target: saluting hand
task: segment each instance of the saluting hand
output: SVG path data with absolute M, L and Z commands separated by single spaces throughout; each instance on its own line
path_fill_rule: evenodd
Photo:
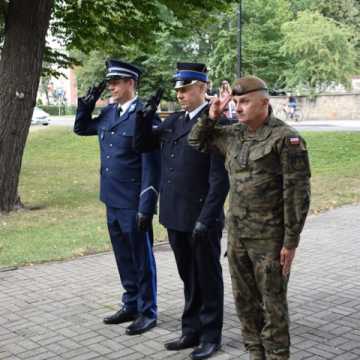
M 296 248 L 290 249 L 284 247 L 281 249 L 280 256 L 280 263 L 282 267 L 282 272 L 283 276 L 288 276 L 288 275 L 290 272 L 291 267 L 293 260 L 295 256 Z
M 91 111 L 91 113 L 94 109 L 97 101 L 100 97 L 103 91 L 105 90 L 106 86 L 106 80 L 102 80 L 96 87 L 95 85 L 89 88 L 85 96 L 79 98 L 80 103 L 81 102 L 88 107 Z
M 230 101 L 231 99 L 231 95 L 229 94 L 220 99 L 221 98 L 216 98 L 211 101 L 211 103 L 209 111 L 209 117 L 214 120 L 215 120 L 219 119 L 227 105 Z

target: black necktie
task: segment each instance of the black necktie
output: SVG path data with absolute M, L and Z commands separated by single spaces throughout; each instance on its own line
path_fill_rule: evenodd
M 120 117 L 122 113 L 122 109 L 121 106 L 118 106 L 117 111 L 117 115 Z
M 189 113 L 186 113 L 186 115 L 184 119 L 185 121 L 185 123 L 187 123 L 191 120 L 190 119 Z

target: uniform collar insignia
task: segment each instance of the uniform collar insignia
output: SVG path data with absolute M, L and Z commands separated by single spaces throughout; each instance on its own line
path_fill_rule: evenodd
M 130 112 L 134 111 L 136 107 L 136 102 L 135 102 L 130 106 L 129 111 Z

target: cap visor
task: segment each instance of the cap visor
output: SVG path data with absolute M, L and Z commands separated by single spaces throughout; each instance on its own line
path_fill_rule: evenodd
M 184 81 L 178 80 L 175 82 L 174 89 L 178 89 L 188 87 L 195 84 L 199 82 L 198 80 L 191 80 L 190 82 L 188 81 Z
M 107 80 L 112 80 L 129 79 L 134 77 L 121 75 L 110 74 L 108 75 L 106 75 L 105 78 Z

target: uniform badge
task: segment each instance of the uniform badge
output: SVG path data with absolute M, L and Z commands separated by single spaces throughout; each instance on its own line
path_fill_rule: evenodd
M 299 145 L 300 143 L 300 138 L 298 137 L 290 137 L 289 140 L 290 144 L 293 145 Z
M 129 111 L 130 112 L 131 112 L 135 110 L 136 104 L 134 103 L 130 106 Z

